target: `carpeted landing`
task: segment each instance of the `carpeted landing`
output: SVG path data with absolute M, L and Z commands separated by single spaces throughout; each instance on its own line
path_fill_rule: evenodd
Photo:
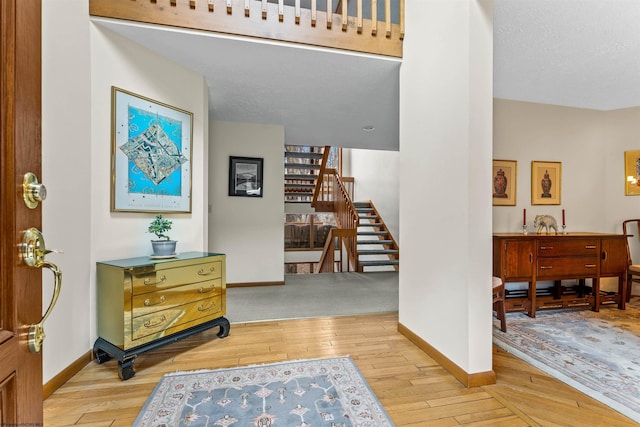
M 398 272 L 378 272 L 364 273 L 350 272 L 348 273 L 332 273 L 301 275 L 286 275 L 284 286 L 271 286 L 239 287 L 227 289 L 227 305 L 226 316 L 232 324 L 257 321 L 353 315 L 390 312 L 398 312 Z

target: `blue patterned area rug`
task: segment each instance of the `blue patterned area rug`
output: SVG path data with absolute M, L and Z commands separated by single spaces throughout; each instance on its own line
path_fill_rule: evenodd
M 494 344 L 538 368 L 640 423 L 640 298 L 634 297 L 623 312 L 615 306 L 603 307 L 598 313 L 585 309 L 538 311 L 533 319 L 522 313 L 507 313 L 507 334 L 501 332 L 495 323 L 493 335 Z
M 349 426 L 382 427 L 394 425 L 350 357 L 316 359 L 206 371 L 181 372 L 164 375 L 134 422 L 136 427 L 183 426 L 275 427 L 312 426 L 343 427 Z

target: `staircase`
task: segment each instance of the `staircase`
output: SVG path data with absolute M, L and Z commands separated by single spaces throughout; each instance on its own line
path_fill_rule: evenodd
M 352 262 L 347 262 L 350 267 L 360 272 L 385 271 L 399 270 L 399 248 L 377 210 L 371 201 L 352 202 L 353 192 L 353 178 L 342 178 L 336 170 L 328 168 L 338 162 L 334 159 L 322 165 L 323 156 L 330 147 L 315 147 L 286 145 L 284 153 L 284 167 L 285 171 L 284 194 L 284 203 L 308 203 L 318 212 L 333 212 L 339 227 L 351 229 L 350 236 L 344 244 Z M 339 192 L 342 196 L 342 202 L 337 201 L 338 193 L 335 187 L 331 185 L 331 179 L 325 181 L 326 176 L 334 176 L 337 184 L 346 191 Z M 331 261 L 320 268 L 328 268 L 322 271 L 335 271 L 335 262 Z M 319 186 L 318 200 L 314 200 L 315 185 Z M 345 231 L 335 230 L 335 235 L 346 236 Z M 345 212 L 346 205 L 351 205 L 351 215 Z M 330 150 L 324 158 L 328 159 L 335 150 Z M 342 271 L 341 265 L 338 271 Z M 348 223 L 353 225 L 349 228 Z
M 285 178 L 284 189 L 284 201 L 287 203 L 311 203 L 323 153 L 323 147 L 295 146 L 285 146 L 284 159 Z
M 357 230 L 357 239 L 358 271 L 387 271 L 391 269 L 395 270 L 399 270 L 399 248 L 381 217 L 371 201 L 365 201 L 363 202 L 354 202 L 355 207 L 359 217 L 359 226 Z

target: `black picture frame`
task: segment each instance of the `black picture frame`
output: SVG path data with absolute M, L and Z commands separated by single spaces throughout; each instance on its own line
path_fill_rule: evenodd
M 228 196 L 253 197 L 263 197 L 263 158 L 242 157 L 230 156 L 229 161 L 229 181 Z

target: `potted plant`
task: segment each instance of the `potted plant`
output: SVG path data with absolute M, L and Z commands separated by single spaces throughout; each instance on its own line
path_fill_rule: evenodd
M 172 221 L 165 218 L 159 213 L 149 225 L 147 232 L 150 233 L 155 234 L 157 238 L 156 240 L 151 240 L 153 252 L 153 256 L 173 256 L 176 254 L 175 250 L 177 241 L 171 240 L 167 233 L 172 227 Z

